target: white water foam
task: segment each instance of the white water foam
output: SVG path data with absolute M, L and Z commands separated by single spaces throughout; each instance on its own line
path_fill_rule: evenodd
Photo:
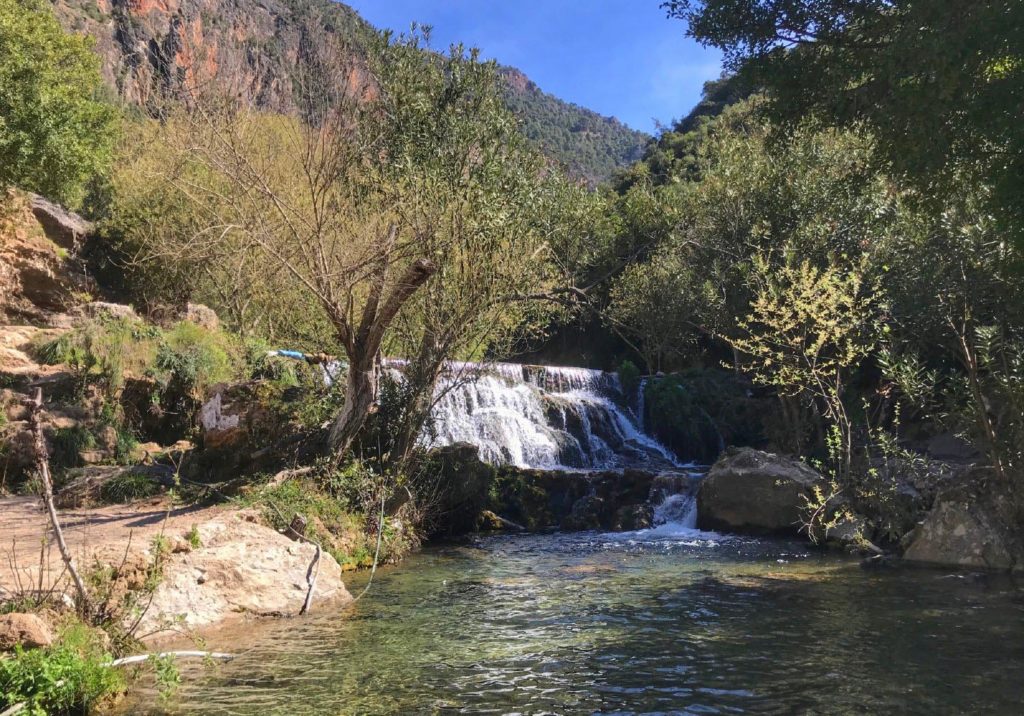
M 424 442 L 430 448 L 464 441 L 478 446 L 483 460 L 495 464 L 510 464 L 525 468 L 564 469 L 610 469 L 628 467 L 661 469 L 680 466 L 674 455 L 639 427 L 622 394 L 617 374 L 588 369 L 523 365 L 507 363 L 485 364 L 449 363 L 438 387 L 439 395 Z

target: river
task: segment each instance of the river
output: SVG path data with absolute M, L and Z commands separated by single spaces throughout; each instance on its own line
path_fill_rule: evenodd
M 210 646 L 239 653 L 236 661 L 211 667 L 189 666 L 179 692 L 163 703 L 148 685 L 132 692 L 123 713 L 236 715 L 305 714 L 864 714 L 1020 714 L 1024 700 L 1024 589 L 1006 577 L 902 567 L 864 569 L 858 560 L 815 551 L 798 542 L 719 536 L 671 523 L 645 532 L 486 536 L 424 549 L 397 567 L 382 569 L 364 599 L 345 609 L 323 609 L 308 618 L 259 623 L 218 637 Z M 352 592 L 360 590 L 365 573 L 350 582 Z

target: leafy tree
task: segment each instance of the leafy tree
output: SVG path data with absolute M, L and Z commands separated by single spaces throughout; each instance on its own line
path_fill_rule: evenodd
M 724 50 L 728 67 L 744 74 L 749 83 L 769 89 L 771 112 L 785 130 L 807 115 L 846 128 L 865 121 L 878 141 L 882 157 L 929 195 L 953 193 L 966 170 L 968 181 L 988 183 L 993 189 L 989 202 L 1007 229 L 1024 241 L 1024 131 L 1019 116 L 1024 100 L 1024 5 L 1016 0 L 765 0 L 671 0 L 663 4 L 670 16 L 686 20 L 690 36 Z
M 751 303 L 750 314 L 737 322 L 741 333 L 730 341 L 744 357 L 742 366 L 754 375 L 756 381 L 776 387 L 782 395 L 811 396 L 831 425 L 830 449 L 841 483 L 849 476 L 853 454 L 852 425 L 844 400 L 849 375 L 874 351 L 880 334 L 878 296 L 874 286 L 865 280 L 866 256 L 850 266 L 832 265 L 819 269 L 805 259 L 795 263 L 791 260 L 777 269 L 761 256 L 754 261 L 755 280 L 761 284 Z
M 15 185 L 73 204 L 82 198 L 84 182 L 109 164 L 118 114 L 112 105 L 100 99 L 102 81 L 99 70 L 99 58 L 92 52 L 90 40 L 64 33 L 48 5 L 40 0 L 0 0 L 0 185 Z

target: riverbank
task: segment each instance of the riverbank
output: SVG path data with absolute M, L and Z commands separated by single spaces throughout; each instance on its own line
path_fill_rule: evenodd
M 123 627 L 144 644 L 153 645 L 174 638 L 200 636 L 211 629 L 268 616 L 283 616 L 300 612 L 309 589 L 307 574 L 315 560 L 317 575 L 314 604 L 345 603 L 351 599 L 342 580 L 342 569 L 329 553 L 318 554 L 315 546 L 290 539 L 262 523 L 259 513 L 230 506 L 175 506 L 167 497 L 129 504 L 66 510 L 61 515 L 66 542 L 79 570 L 103 593 L 106 609 L 115 610 L 112 600 L 133 601 L 133 608 L 125 611 Z M 74 594 L 39 500 L 31 497 L 0 498 L 0 532 L 7 542 L 0 549 L 6 555 L 0 562 L 0 600 L 14 602 L 42 594 L 53 595 L 49 602 L 59 605 L 73 599 Z M 158 561 L 159 573 L 151 578 L 149 572 Z

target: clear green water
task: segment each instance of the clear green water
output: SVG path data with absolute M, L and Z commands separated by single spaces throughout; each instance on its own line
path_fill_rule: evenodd
M 765 540 L 708 538 L 707 534 L 668 530 L 657 533 L 506 536 L 475 539 L 466 544 L 428 548 L 396 568 L 380 571 L 370 593 L 350 609 L 322 611 L 313 617 L 255 625 L 210 644 L 242 654 L 233 663 L 185 672 L 185 682 L 175 697 L 163 705 L 145 688 L 124 706 L 124 713 L 151 714 L 730 714 L 875 714 L 1024 714 L 1024 591 L 1007 578 L 905 568 L 865 570 L 855 561 L 809 551 L 805 545 Z

